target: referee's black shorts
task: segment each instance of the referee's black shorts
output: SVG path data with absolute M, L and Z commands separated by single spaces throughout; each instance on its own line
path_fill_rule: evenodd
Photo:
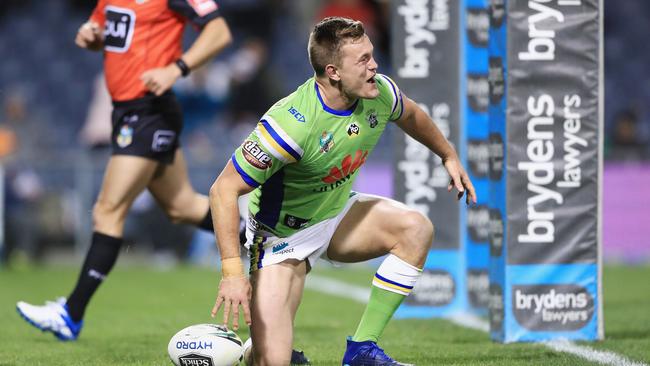
M 173 163 L 175 152 L 179 145 L 179 139 L 183 126 L 182 114 L 180 106 L 173 92 L 168 92 L 159 97 L 149 94 L 141 98 L 128 101 L 114 101 L 112 116 L 112 155 L 128 155 L 144 157 L 167 164 Z

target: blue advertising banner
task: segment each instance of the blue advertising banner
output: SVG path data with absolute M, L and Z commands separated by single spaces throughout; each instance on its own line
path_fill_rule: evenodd
M 490 7 L 489 67 L 490 103 L 489 109 L 490 247 L 490 321 L 492 338 L 500 342 L 541 341 L 556 339 L 594 340 L 603 338 L 601 275 L 601 247 L 602 113 L 602 3 L 598 0 L 541 0 L 523 1 L 491 0 Z
M 466 289 L 469 309 L 478 314 L 487 314 L 489 281 L 488 274 L 489 252 L 489 153 L 489 118 L 488 114 L 489 98 L 488 71 L 488 39 L 489 25 L 488 0 L 465 0 L 463 23 L 464 64 L 463 91 L 464 98 L 462 104 L 463 116 L 462 156 L 469 175 L 475 187 L 478 198 L 477 206 L 463 207 L 465 215 L 465 227 L 462 234 L 465 251 L 467 285 Z
M 428 216 L 435 225 L 435 238 L 421 278 L 396 314 L 397 317 L 426 317 L 441 316 L 465 310 L 466 306 L 464 255 L 461 244 L 461 230 L 463 226 L 459 204 L 454 195 L 447 192 L 449 178 L 440 158 L 431 153 L 427 148 L 399 130 L 395 130 L 394 197 Z M 458 147 L 460 137 L 461 93 L 460 12 L 462 2 L 443 0 L 398 0 L 391 2 L 391 41 L 393 76 L 403 92 L 417 103 L 435 122 L 451 143 Z

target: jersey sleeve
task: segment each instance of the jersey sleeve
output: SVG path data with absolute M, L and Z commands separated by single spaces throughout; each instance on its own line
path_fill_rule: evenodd
M 220 16 L 219 7 L 217 3 L 213 0 L 168 0 L 168 7 L 173 11 L 177 13 L 199 28 L 201 28 L 214 19 Z
M 386 106 L 390 109 L 390 115 L 389 119 L 392 121 L 398 120 L 402 115 L 404 106 L 403 101 L 403 97 L 401 92 L 397 85 L 392 79 L 385 75 L 381 74 L 377 74 L 377 78 L 379 81 L 380 97 L 386 102 Z
M 90 17 L 89 20 L 97 23 L 103 28 L 105 20 L 105 10 L 106 0 L 99 0 Z
M 261 118 L 255 129 L 248 137 L 241 146 L 237 148 L 231 159 L 237 171 L 245 182 L 252 187 L 257 187 L 263 183 L 286 165 L 300 161 L 304 153 L 299 143 L 300 130 L 290 130 L 283 125 L 282 121 L 287 119 L 280 113 L 275 113 L 269 112 Z

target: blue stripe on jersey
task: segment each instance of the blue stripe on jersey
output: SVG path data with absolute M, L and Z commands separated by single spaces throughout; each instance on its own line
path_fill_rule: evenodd
M 270 228 L 274 229 L 279 221 L 282 204 L 284 197 L 284 167 L 278 171 L 262 185 L 261 192 L 261 196 L 259 200 L 259 210 L 254 217 L 260 222 Z
M 261 184 L 257 182 L 244 171 L 241 167 L 236 160 L 235 155 L 234 153 L 231 158 L 231 160 L 236 170 L 240 175 L 245 182 L 250 186 L 254 188 L 256 188 Z
M 321 96 L 317 83 L 314 83 L 317 96 L 324 110 L 332 114 L 339 116 L 350 116 L 354 111 L 357 105 L 359 100 L 355 101 L 355 102 L 349 109 L 345 110 L 342 111 L 333 109 L 326 105 Z
M 383 281 L 394 285 L 402 288 L 409 289 L 409 290 L 413 289 L 413 286 L 407 286 L 396 282 L 388 279 L 376 273 L 375 276 L 379 279 Z
M 399 98 L 399 103 L 401 107 L 400 113 L 399 114 L 395 120 L 397 120 L 396 121 L 400 119 L 404 111 L 404 107 L 402 94 L 400 91 Z
M 390 86 L 393 92 L 393 94 L 397 103 L 395 103 L 395 105 L 392 109 L 390 114 L 392 115 L 399 104 L 399 100 L 396 89 L 395 85 L 393 84 L 389 78 L 382 74 L 382 78 L 386 80 Z M 401 92 L 400 95 L 401 97 Z
M 301 158 L 300 154 L 293 149 L 290 145 L 285 142 L 271 126 L 266 120 L 262 119 L 261 122 L 264 127 L 269 133 L 274 140 L 287 152 L 297 160 L 298 162 Z

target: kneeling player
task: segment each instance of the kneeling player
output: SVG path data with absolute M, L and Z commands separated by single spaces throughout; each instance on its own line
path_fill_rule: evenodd
M 451 178 L 450 189 L 455 186 L 461 196 L 467 189 L 467 202 L 477 202 L 474 189 L 454 150 L 430 118 L 411 100 L 403 95 L 391 78 L 377 73 L 372 44 L 359 21 L 336 17 L 325 19 L 315 26 L 309 41 L 309 57 L 316 74 L 294 92 L 271 107 L 245 142 L 238 148 L 210 190 L 210 202 L 220 249 L 223 275 L 213 312 L 224 306 L 224 323 L 228 323 L 231 313 L 236 324 L 241 304 L 252 334 L 254 365 L 285 365 L 290 363 L 294 316 L 301 300 L 306 274 L 320 256 L 339 262 L 359 262 L 388 254 L 375 275 L 370 300 L 355 334 L 349 339 L 342 363 L 346 365 L 403 365 L 386 355 L 376 342 L 396 309 L 411 290 L 419 277 L 433 237 L 433 225 L 426 217 L 402 204 L 386 198 L 351 192 L 352 182 L 388 123 L 392 122 L 441 157 Z M 239 256 L 237 197 L 251 191 L 247 243 L 251 255 L 251 281 L 245 276 Z

